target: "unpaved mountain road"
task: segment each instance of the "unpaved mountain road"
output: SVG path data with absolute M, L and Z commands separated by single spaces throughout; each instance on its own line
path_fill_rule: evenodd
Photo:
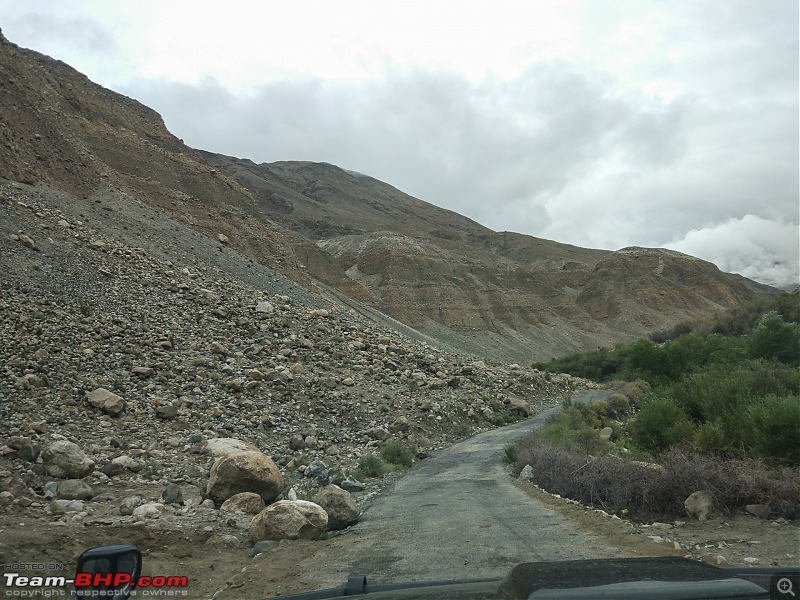
M 212 544 L 211 528 L 159 520 L 114 526 L 73 521 L 58 523 L 0 510 L 0 555 L 6 562 L 74 564 L 74 558 L 89 546 L 117 542 L 135 543 L 144 553 L 144 575 L 188 576 L 190 585 L 174 594 L 189 598 L 224 600 L 254 600 L 343 585 L 349 574 L 365 574 L 371 582 L 387 582 L 502 577 L 514 563 L 541 560 L 566 560 L 593 557 L 686 555 L 689 547 L 693 556 L 707 558 L 723 555 L 730 565 L 743 565 L 754 558 L 762 565 L 797 565 L 800 533 L 796 524 L 781 524 L 744 514 L 687 523 L 677 529 L 667 524 L 646 527 L 598 515 L 592 510 L 557 499 L 527 484 L 512 482 L 502 461 L 504 443 L 540 426 L 553 411 L 547 411 L 525 421 L 467 439 L 420 463 L 418 467 L 398 477 L 373 499 L 358 524 L 331 539 L 314 541 L 280 541 L 270 550 L 251 559 L 248 543 L 232 548 Z M 227 522 L 227 531 L 245 539 L 247 518 L 238 523 Z M 673 539 L 684 545 L 680 551 L 672 548 Z M 31 574 L 64 575 L 58 571 Z M 210 523 L 220 515 L 209 514 Z
M 390 582 L 501 577 L 515 564 L 530 561 L 612 557 L 625 556 L 622 550 L 581 529 L 578 524 L 532 498 L 512 481 L 502 460 L 504 445 L 542 426 L 557 407 L 513 425 L 480 434 L 452 446 L 426 461 L 418 468 L 398 479 L 391 489 L 374 500 L 359 523 L 342 536 L 317 544 L 309 557 L 293 564 L 295 573 L 279 572 L 287 567 L 285 552 L 311 550 L 306 543 L 293 543 L 265 555 L 231 583 L 240 586 L 220 592 L 219 598 L 243 597 L 249 583 L 271 581 L 271 585 L 262 588 L 262 597 L 339 585 L 351 574 L 364 574 L 373 582 Z M 584 401 L 603 398 L 611 393 L 604 391 L 586 391 L 577 398 Z
M 525 561 L 578 559 L 621 555 L 619 550 L 603 543 L 593 535 L 581 531 L 570 521 L 542 504 L 535 502 L 509 479 L 503 460 L 503 445 L 544 424 L 548 416 L 559 409 L 550 409 L 532 418 L 508 427 L 483 433 L 454 445 L 427 461 L 418 469 L 399 480 L 392 491 L 369 508 L 360 524 L 354 528 L 354 534 L 379 534 L 383 539 L 381 549 L 353 563 L 354 570 L 385 581 L 472 578 L 502 576 L 512 565 Z M 599 397 L 608 392 L 587 392 L 584 400 L 591 395 Z

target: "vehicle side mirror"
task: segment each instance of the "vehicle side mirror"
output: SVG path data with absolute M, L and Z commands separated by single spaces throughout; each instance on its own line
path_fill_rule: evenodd
M 141 574 L 142 566 L 142 554 L 136 546 L 129 544 L 116 544 L 93 547 L 82 553 L 78 560 L 75 578 L 76 596 L 80 598 L 113 598 L 119 600 L 127 599 Z

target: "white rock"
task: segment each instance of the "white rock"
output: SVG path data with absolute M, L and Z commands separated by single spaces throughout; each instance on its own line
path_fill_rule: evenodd
M 206 448 L 211 454 L 215 458 L 232 455 L 239 452 L 252 451 L 259 451 L 253 444 L 234 438 L 212 438 L 206 441 Z
M 153 519 L 161 516 L 165 513 L 166 508 L 162 503 L 154 502 L 150 502 L 137 507 L 133 511 L 132 515 L 137 520 Z

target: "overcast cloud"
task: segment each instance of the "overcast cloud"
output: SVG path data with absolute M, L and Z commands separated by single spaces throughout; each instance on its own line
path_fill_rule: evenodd
M 186 2 L 0 1 L 0 25 L 9 40 L 62 59 L 100 83 L 135 98 L 161 112 L 169 129 L 191 146 L 265 162 L 280 160 L 324 161 L 371 175 L 422 199 L 459 212 L 497 230 L 511 230 L 583 246 L 613 249 L 634 245 L 669 247 L 712 261 L 722 268 L 776 286 L 799 284 L 798 167 L 798 3 L 794 0 L 675 0 L 668 2 L 608 0 L 483 3 L 450 11 L 451 3 L 310 2 L 296 8 L 268 2 L 227 2 L 224 11 L 210 12 Z

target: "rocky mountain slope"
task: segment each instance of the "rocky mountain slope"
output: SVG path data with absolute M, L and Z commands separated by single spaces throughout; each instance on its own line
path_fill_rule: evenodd
M 518 365 L 493 366 L 413 340 L 343 308 L 333 300 L 312 295 L 288 279 L 116 189 L 105 188 L 85 197 L 71 195 L 48 184 L 29 185 L 0 179 L 0 269 L 3 292 L 0 296 L 0 491 L 0 558 L 5 563 L 72 562 L 81 548 L 121 538 L 159 549 L 179 532 L 179 555 L 167 551 L 168 560 L 185 564 L 194 547 L 197 561 L 215 560 L 220 549 L 249 548 L 250 514 L 225 511 L 206 497 L 210 468 L 221 452 L 250 447 L 272 457 L 285 480 L 282 498 L 293 488 L 308 499 L 327 481 L 339 481 L 386 440 L 395 440 L 416 452 L 417 459 L 470 430 L 480 430 L 553 404 L 584 382 L 566 376 L 552 377 Z M 192 597 L 209 597 L 228 577 L 191 570 Z M 375 484 L 368 485 L 358 502 L 367 500 Z M 157 568 L 161 549 L 147 559 Z M 32 535 L 37 543 L 20 542 Z
M 222 240 L 231 248 L 317 292 L 325 291 L 361 313 L 389 324 L 404 323 L 407 333 L 451 349 L 526 362 L 623 340 L 771 292 L 763 286 L 718 271 L 713 265 L 671 252 L 641 249 L 613 253 L 579 248 L 517 234 L 496 233 L 464 217 L 409 196 L 373 178 L 325 164 L 286 162 L 264 165 L 191 149 L 167 131 L 159 115 L 136 101 L 100 87 L 65 64 L 17 46 L 0 36 L 0 149 L 0 175 L 17 182 L 47 182 L 61 190 L 84 197 L 106 190 L 119 190 L 199 232 Z
M 714 265 L 677 252 L 658 249 L 628 248 L 615 252 L 585 249 L 519 234 L 492 231 L 464 217 L 415 199 L 378 180 L 324 163 L 284 162 L 257 165 L 251 161 L 202 152 L 209 162 L 233 175 L 275 221 L 314 240 L 335 262 L 335 266 L 361 288 L 360 299 L 441 342 L 479 354 L 524 360 L 530 357 L 546 357 L 603 346 L 643 335 L 770 292 L 768 288 L 719 271 Z M 307 271 L 324 280 L 330 276 L 332 265 L 311 260 Z

